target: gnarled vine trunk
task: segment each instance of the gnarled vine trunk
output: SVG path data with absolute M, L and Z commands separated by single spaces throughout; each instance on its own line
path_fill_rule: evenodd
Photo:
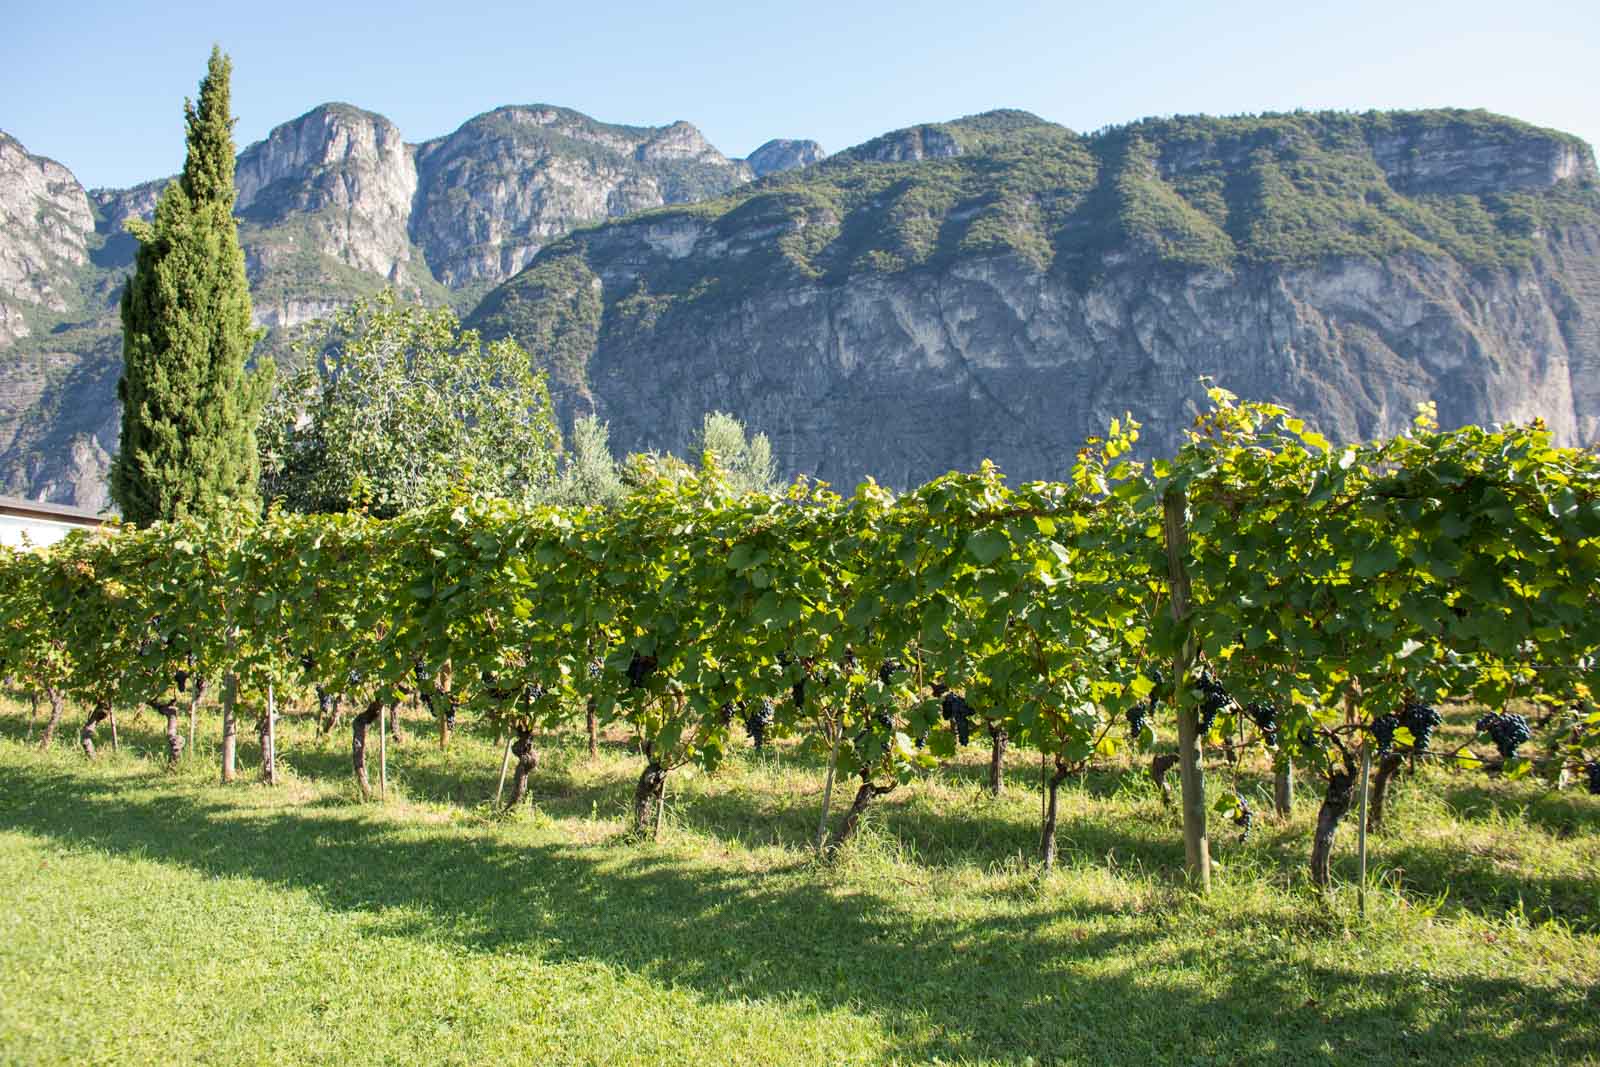
M 166 721 L 167 763 L 169 768 L 177 765 L 185 745 L 185 740 L 179 728 L 178 706 L 175 701 L 164 702 L 150 701 L 149 704 L 153 709 L 162 714 Z
M 641 834 L 653 821 L 653 816 L 663 797 L 667 773 L 660 763 L 652 758 L 643 770 L 636 785 L 634 801 L 634 832 Z
M 1329 775 L 1327 792 L 1318 814 L 1311 857 L 1311 870 L 1314 883 L 1321 888 L 1327 888 L 1331 880 L 1331 853 L 1338 825 L 1352 805 L 1355 776 L 1347 771 L 1334 771 Z
M 515 809 L 527 798 L 529 779 L 531 774 L 538 764 L 538 754 L 534 748 L 531 730 L 522 729 L 518 731 L 511 750 L 515 758 L 515 768 L 512 779 L 511 793 L 506 808 L 507 812 Z
M 99 702 L 93 708 L 85 724 L 80 731 L 80 745 L 87 758 L 92 759 L 96 756 L 94 740 L 98 724 L 110 717 L 110 707 L 108 702 Z
M 1068 775 L 1068 768 L 1057 761 L 1055 773 L 1048 779 L 1046 803 L 1041 830 L 1041 863 L 1044 870 L 1052 870 L 1057 858 L 1056 832 L 1058 817 L 1058 801 L 1059 787 Z
M 326 737 L 336 730 L 340 722 L 342 697 L 340 694 L 330 693 L 321 685 L 317 685 L 315 689 L 318 700 L 318 737 Z
M 1008 736 L 1004 729 L 996 725 L 991 725 L 992 744 L 988 778 L 988 787 L 991 795 L 998 798 L 1003 795 L 1004 783 L 1004 761 L 1009 742 Z
M 53 742 L 56 731 L 64 715 L 65 699 L 63 691 L 55 687 L 47 687 L 46 696 L 50 706 L 50 717 L 46 724 L 40 743 L 40 748 L 48 748 Z
M 1386 808 L 1387 791 L 1394 777 L 1404 765 L 1404 757 L 1390 752 L 1382 758 L 1373 781 L 1373 787 L 1369 805 L 1367 828 L 1369 832 L 1377 832 L 1381 830 Z
M 25 740 L 30 741 L 36 725 L 41 703 L 40 694 L 35 690 L 29 690 L 30 708 L 28 728 Z
M 1171 785 L 1167 777 L 1169 771 L 1179 763 L 1179 757 L 1175 752 L 1153 756 L 1150 765 L 1150 773 L 1161 794 L 1163 806 L 1171 806 L 1173 799 L 1173 793 Z
M 260 779 L 265 784 L 276 784 L 275 743 L 275 731 L 273 727 L 273 714 L 270 710 L 262 714 L 257 724 L 258 739 L 262 755 Z
M 381 699 L 373 698 L 362 711 L 352 719 L 352 763 L 354 776 L 363 798 L 369 798 L 371 792 L 366 759 L 367 733 L 370 726 L 378 720 L 382 704 Z
M 868 780 L 863 780 L 850 807 L 845 814 L 839 829 L 834 835 L 828 849 L 830 853 L 835 852 L 853 837 L 859 828 L 860 822 L 866 810 L 875 799 L 891 792 L 896 788 L 897 782 L 886 785 L 878 785 Z

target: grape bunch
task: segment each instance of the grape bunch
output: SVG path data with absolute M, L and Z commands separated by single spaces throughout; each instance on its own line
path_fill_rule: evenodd
M 755 710 L 748 713 L 744 720 L 744 727 L 751 740 L 755 749 L 759 751 L 764 747 L 767 730 L 775 720 L 775 710 L 771 700 L 763 698 Z
M 1130 739 L 1137 742 L 1141 736 L 1150 716 L 1151 704 L 1145 701 L 1141 701 L 1128 708 L 1125 714 L 1129 729 Z
M 733 703 L 727 702 L 719 707 L 718 712 L 718 721 L 723 728 L 729 727 L 733 721 L 735 710 Z
M 896 725 L 893 714 L 884 710 L 879 710 L 873 714 L 873 723 L 880 732 L 892 737 L 895 732 Z
M 589 679 L 592 680 L 598 679 L 602 674 L 604 667 L 603 659 L 598 657 L 589 661 L 587 669 Z
M 1395 732 L 1402 724 L 1400 718 L 1393 714 L 1386 714 L 1373 720 L 1371 724 L 1371 731 L 1377 743 L 1377 752 L 1380 756 L 1389 753 L 1393 748 Z
M 1590 794 L 1600 796 L 1600 760 L 1591 760 L 1586 761 L 1585 768 L 1587 776 L 1587 786 Z
M 649 676 L 655 669 L 657 665 L 657 658 L 653 656 L 642 656 L 636 649 L 632 654 L 627 670 L 630 688 L 643 688 Z
M 902 664 L 894 660 L 885 660 L 879 665 L 878 676 L 881 684 L 887 687 L 891 685 L 893 675 L 903 670 Z
M 794 707 L 798 710 L 803 709 L 805 701 L 806 684 L 806 680 L 803 676 L 802 678 L 794 682 L 791 691 Z
M 1243 710 L 1260 731 L 1264 741 L 1268 746 L 1276 748 L 1278 743 L 1278 722 L 1280 711 L 1275 703 L 1258 701 L 1247 704 Z
M 974 711 L 961 695 L 951 692 L 946 692 L 941 703 L 941 717 L 954 725 L 960 745 L 965 746 L 970 739 L 972 727 L 971 721 L 974 715 Z
M 1222 683 L 1208 670 L 1201 673 L 1198 682 L 1202 697 L 1199 715 L 1199 732 L 1203 735 L 1209 733 L 1217 715 L 1231 703 L 1231 697 Z
M 1504 759 L 1512 759 L 1515 755 L 1517 748 L 1531 737 L 1531 731 L 1526 719 L 1521 714 L 1507 713 L 1486 713 L 1477 720 L 1476 727 L 1477 731 L 1490 737 L 1493 741 Z
M 316 685 L 315 690 L 317 695 L 319 714 L 325 720 L 330 719 L 335 702 L 334 698 L 322 685 Z
M 1238 800 L 1238 804 L 1233 821 L 1241 829 L 1240 844 L 1244 843 L 1248 838 L 1254 819 L 1254 814 L 1246 797 L 1240 796 Z
M 1408 701 L 1401 707 L 1400 724 L 1407 728 L 1413 736 L 1415 750 L 1425 752 L 1434 733 L 1442 722 L 1442 717 L 1434 706 L 1417 701 Z

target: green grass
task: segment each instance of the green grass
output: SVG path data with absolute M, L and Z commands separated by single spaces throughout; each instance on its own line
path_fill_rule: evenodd
M 25 712 L 3 704 L 0 722 L 0 1063 L 1083 1063 L 1600 1063 L 1600 799 L 1428 769 L 1397 787 L 1390 832 L 1375 841 L 1368 919 L 1355 915 L 1353 826 L 1337 847 L 1340 887 L 1325 901 L 1301 877 L 1316 800 L 1308 787 L 1288 823 L 1266 817 L 1248 845 L 1225 823 L 1214 830 L 1218 885 L 1205 901 L 1182 888 L 1179 827 L 1143 777 L 1118 767 L 1070 783 L 1063 796 L 1062 869 L 1042 878 L 1032 867 L 1039 805 L 1026 753 L 1014 760 L 1005 798 L 982 794 L 980 753 L 882 801 L 861 838 L 829 866 L 809 857 L 821 780 L 816 760 L 795 748 L 669 783 L 668 816 L 659 844 L 628 839 L 624 819 L 638 762 L 617 734 L 591 762 L 575 736 L 544 738 L 533 811 L 502 819 L 488 809 L 500 758 L 493 739 L 463 730 L 443 753 L 414 716 L 407 741 L 390 749 L 391 799 L 361 804 L 347 780 L 347 735 L 321 743 L 303 718 L 282 721 L 282 785 L 216 785 L 210 740 L 174 774 L 161 768 L 157 721 L 124 722 L 120 748 L 89 765 L 65 738 L 49 753 L 25 743 Z M 252 778 L 257 751 L 248 733 L 241 769 Z

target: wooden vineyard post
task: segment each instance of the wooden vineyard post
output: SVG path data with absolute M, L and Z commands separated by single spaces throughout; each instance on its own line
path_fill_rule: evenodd
M 266 783 L 273 786 L 278 784 L 276 769 L 275 718 L 275 696 L 273 684 L 269 683 L 267 689 L 267 750 L 264 754 L 264 765 Z
M 503 757 L 499 775 L 499 779 L 495 796 L 495 808 L 500 807 L 504 786 L 508 771 L 512 754 L 513 736 L 508 735 L 506 738 Z
M 119 747 L 118 726 L 114 708 L 108 712 L 108 716 L 111 732 L 112 748 L 113 752 L 119 751 Z
M 816 838 L 816 851 L 819 857 L 823 855 L 826 839 L 827 827 L 831 804 L 831 798 L 834 784 L 839 746 L 842 739 L 842 725 L 832 738 L 824 792 Z
M 1371 746 L 1369 741 L 1364 740 L 1361 752 L 1361 776 L 1359 800 L 1358 845 L 1359 869 L 1358 898 L 1358 912 L 1364 918 L 1366 914 L 1367 860 L 1367 835 L 1368 813 L 1369 779 L 1371 760 Z
M 1195 654 L 1193 638 L 1189 636 L 1175 655 L 1173 665 L 1174 695 L 1179 727 L 1179 755 L 1185 847 L 1188 873 L 1197 882 L 1202 893 L 1210 892 L 1210 863 L 1203 768 L 1201 763 L 1198 711 L 1187 698 L 1187 674 Z M 1185 518 L 1188 503 L 1184 491 L 1169 487 L 1163 497 L 1164 530 L 1171 585 L 1171 608 L 1174 620 L 1181 625 L 1186 621 L 1190 606 L 1191 588 L 1184 561 L 1188 552 Z
M 387 720 L 388 708 L 386 704 L 380 704 L 379 713 L 380 739 L 380 799 L 387 800 L 387 743 L 388 725 Z
M 666 802 L 667 788 L 667 780 L 665 772 L 663 772 L 657 801 L 652 841 L 659 842 Z
M 1280 755 L 1275 768 L 1274 787 L 1274 804 L 1277 815 L 1285 818 L 1289 817 L 1292 811 L 1294 795 L 1293 762 L 1287 755 Z

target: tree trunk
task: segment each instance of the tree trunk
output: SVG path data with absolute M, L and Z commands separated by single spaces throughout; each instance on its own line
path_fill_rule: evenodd
M 369 727 L 378 719 L 382 704 L 380 699 L 372 699 L 362 712 L 352 719 L 352 763 L 354 776 L 363 799 L 370 798 L 371 791 L 367 768 L 366 756 L 367 734 Z
M 238 688 L 238 676 L 231 672 L 224 676 L 221 705 L 223 717 L 222 731 L 221 778 L 224 784 L 232 783 L 236 776 L 237 724 L 235 710 Z
M 875 798 L 893 791 L 897 785 L 878 786 L 869 781 L 863 781 L 855 797 L 829 847 L 830 854 L 835 852 L 854 836 L 859 828 L 860 821 L 867 808 Z
M 178 707 L 175 702 L 160 704 L 152 702 L 152 706 L 163 714 L 166 720 L 167 762 L 169 767 L 175 767 L 181 757 L 185 744 L 184 738 L 179 729 Z
M 50 716 L 40 742 L 41 749 L 48 749 L 52 743 L 57 729 L 64 715 L 65 702 L 64 693 L 58 687 L 47 687 L 46 694 L 51 710 Z
M 522 729 L 517 732 L 516 739 L 511 749 L 516 761 L 512 781 L 511 793 L 505 810 L 510 811 L 517 809 L 527 797 L 530 775 L 538 764 L 538 755 L 533 745 L 532 730 Z
M 94 743 L 94 737 L 98 723 L 110 717 L 110 708 L 108 703 L 100 702 L 95 705 L 86 722 L 80 731 L 80 745 L 87 758 L 94 759 L 96 754 Z
M 1008 747 L 1009 738 L 1004 729 L 998 726 L 991 726 L 992 746 L 989 768 L 988 787 L 992 796 L 997 798 L 1002 796 L 1004 787 L 1004 760 Z
M 587 702 L 587 713 L 586 720 L 589 756 L 591 760 L 597 758 L 598 752 L 598 729 L 596 705 L 596 700 L 592 695 Z
M 634 804 L 634 832 L 642 835 L 662 797 L 667 773 L 656 760 L 651 759 L 643 770 L 636 785 Z
M 1391 753 L 1384 756 L 1380 762 L 1373 784 L 1367 827 L 1369 831 L 1375 833 L 1381 830 L 1385 812 L 1387 791 L 1394 777 L 1404 767 L 1404 756 Z
M 1153 780 L 1160 790 L 1164 806 L 1170 807 L 1173 799 L 1173 792 L 1170 782 L 1167 777 L 1168 773 L 1179 761 L 1178 754 L 1170 754 L 1153 755 L 1150 765 L 1150 772 Z
M 402 729 L 401 718 L 399 710 L 404 702 L 396 702 L 389 705 L 388 712 L 388 738 L 398 744 L 403 743 L 406 739 Z
M 1294 797 L 1294 774 L 1292 760 L 1286 755 L 1281 755 L 1275 763 L 1274 786 L 1274 809 L 1279 816 L 1287 818 L 1292 812 Z
M 1330 774 L 1327 791 L 1318 815 L 1311 860 L 1312 879 L 1317 886 L 1326 889 L 1331 881 L 1331 853 L 1338 824 L 1347 813 L 1353 801 L 1354 775 L 1344 771 L 1335 771 Z
M 1056 831 L 1058 818 L 1058 798 L 1059 786 L 1067 776 L 1069 770 L 1058 762 L 1055 773 L 1048 779 L 1045 810 L 1041 830 L 1041 863 L 1044 870 L 1048 871 L 1054 868 L 1057 857 Z

